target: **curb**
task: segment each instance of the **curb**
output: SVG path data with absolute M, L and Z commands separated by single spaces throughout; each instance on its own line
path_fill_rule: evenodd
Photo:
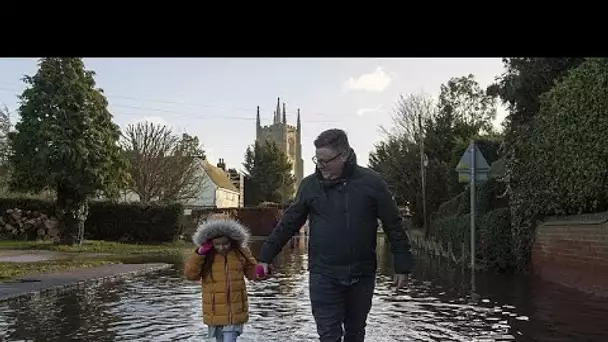
M 30 300 L 36 297 L 44 295 L 57 295 L 71 290 L 83 288 L 87 285 L 94 284 L 98 284 L 111 282 L 169 269 L 174 266 L 170 264 L 130 264 L 142 266 L 141 268 L 134 270 L 125 272 L 121 272 L 117 274 L 107 275 L 95 278 L 91 278 L 72 282 L 67 284 L 54 285 L 40 289 L 5 295 L 0 294 L 0 304 L 13 301 Z M 90 270 L 93 268 L 89 268 L 86 270 Z M 76 273 L 79 271 L 72 271 Z

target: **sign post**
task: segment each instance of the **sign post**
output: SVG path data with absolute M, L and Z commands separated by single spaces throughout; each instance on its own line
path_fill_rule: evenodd
M 462 156 L 456 168 L 459 176 L 459 182 L 464 183 L 470 183 L 470 244 L 471 266 L 473 276 L 475 272 L 475 259 L 476 254 L 475 245 L 476 215 L 476 183 L 487 181 L 490 167 L 486 160 L 474 141 L 472 141 Z

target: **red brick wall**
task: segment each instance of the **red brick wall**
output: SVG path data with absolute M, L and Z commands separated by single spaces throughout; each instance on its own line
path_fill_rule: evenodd
M 282 214 L 282 210 L 275 207 L 246 207 L 237 209 L 235 215 L 239 221 L 240 221 L 249 228 L 253 236 L 268 236 L 272 232 L 279 220 Z
M 532 252 L 532 262 L 535 272 L 545 279 L 603 297 L 608 297 L 608 213 L 548 220 L 537 228 L 536 237 Z
M 222 213 L 230 215 L 241 222 L 249 228 L 253 236 L 268 236 L 276 226 L 283 212 L 281 208 L 274 206 L 259 206 L 256 207 L 222 208 L 204 208 L 192 209 L 191 215 L 187 218 L 188 224 L 187 231 L 183 234 L 187 236 L 192 234 L 201 220 L 205 220 L 209 214 L 216 213 Z

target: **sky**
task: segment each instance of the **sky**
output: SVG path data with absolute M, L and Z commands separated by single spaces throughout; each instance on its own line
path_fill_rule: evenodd
M 168 125 L 177 133 L 184 132 L 198 136 L 210 161 L 215 164 L 219 158 L 223 158 L 228 167 L 241 170 L 246 148 L 255 141 L 256 106 L 260 106 L 262 125 L 271 125 L 277 98 L 286 103 L 288 123 L 295 125 L 297 109 L 301 110 L 304 171 L 307 175 L 315 170 L 311 159 L 314 154 L 313 141 L 319 133 L 328 128 L 341 128 L 347 132 L 360 164 L 366 166 L 375 143 L 384 139 L 378 127 L 390 125 L 394 107 L 400 95 L 424 92 L 436 97 L 439 93 L 440 86 L 451 78 L 473 74 L 482 87 L 489 85 L 505 70 L 500 58 L 401 58 L 397 59 L 315 58 L 84 58 L 86 68 L 95 71 L 97 86 L 103 89 L 109 101 L 109 109 L 116 123 L 123 128 L 130 124 L 145 120 Z M 36 74 L 37 59 L 0 58 L 0 105 L 6 105 L 11 113 L 13 125 L 18 119 L 18 95 L 26 88 L 21 77 Z M 507 114 L 505 108 L 500 105 L 495 123 L 497 127 Z

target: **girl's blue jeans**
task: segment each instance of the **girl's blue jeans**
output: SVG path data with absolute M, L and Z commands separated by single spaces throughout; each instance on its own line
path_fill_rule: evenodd
M 224 331 L 226 332 L 222 332 L 222 334 L 216 338 L 216 342 L 236 342 L 237 340 L 238 334 L 237 332 L 229 331 Z

